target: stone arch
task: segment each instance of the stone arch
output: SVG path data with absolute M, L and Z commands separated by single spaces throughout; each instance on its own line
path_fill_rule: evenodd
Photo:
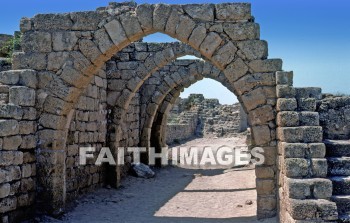
M 39 182 L 48 190 L 44 194 L 51 203 L 51 210 L 57 210 L 64 206 L 65 192 L 61 177 L 65 170 L 63 163 L 67 124 L 70 120 L 70 112 L 82 92 L 94 76 L 114 54 L 133 42 L 147 35 L 157 32 L 161 32 L 188 44 L 222 71 L 230 82 L 236 87 L 238 97 L 249 114 L 255 109 L 257 114 L 264 104 L 274 105 L 276 100 L 275 87 L 268 86 L 256 76 L 262 76 L 266 73 L 272 73 L 281 70 L 282 65 L 281 60 L 267 60 L 267 42 L 259 40 L 259 28 L 250 13 L 250 4 L 234 4 L 230 7 L 220 5 L 186 5 L 182 6 L 161 4 L 153 5 L 146 4 L 137 6 L 133 5 L 112 4 L 105 8 L 101 8 L 94 12 L 39 15 L 31 19 L 24 18 L 21 22 L 21 30 L 23 34 L 23 53 L 14 54 L 13 65 L 14 69 L 30 68 L 37 71 L 42 86 L 38 89 L 40 104 L 37 108 L 40 112 L 38 138 L 41 150 L 39 162 L 43 161 L 49 163 L 48 171 L 41 174 Z M 155 68 L 161 67 L 170 61 L 159 62 L 158 58 L 171 58 L 174 53 L 170 49 L 157 53 L 151 58 L 145 62 L 145 69 L 130 80 L 131 84 L 136 82 L 137 90 L 153 72 Z M 256 145 L 275 148 L 276 144 L 274 137 L 275 132 L 273 124 L 265 121 L 258 121 L 253 129 Z M 115 100 L 122 108 L 126 107 L 135 92 L 126 88 Z M 261 217 L 273 216 L 276 211 L 260 209 L 257 214 Z M 276 200 L 276 188 L 271 195 L 267 198 Z M 250 81 L 253 88 L 246 86 L 245 81 Z M 200 8 L 199 12 L 194 8 Z

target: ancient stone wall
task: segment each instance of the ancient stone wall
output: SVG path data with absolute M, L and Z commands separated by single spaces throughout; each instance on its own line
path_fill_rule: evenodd
M 192 94 L 187 98 L 177 100 L 172 109 L 168 114 L 167 133 L 166 143 L 173 143 L 174 141 L 185 140 L 194 137 L 233 137 L 239 133 L 245 131 L 247 128 L 247 117 L 241 107 L 239 103 L 232 105 L 221 105 L 217 99 L 205 99 L 203 95 L 199 94 Z
M 282 72 L 282 61 L 278 59 L 267 59 L 268 51 L 267 42 L 260 40 L 260 30 L 251 13 L 251 5 L 242 3 L 188 5 L 144 4 L 138 6 L 134 3 L 112 3 L 95 11 L 58 14 L 40 14 L 32 18 L 22 18 L 20 26 L 23 35 L 22 52 L 15 52 L 12 59 L 14 70 L 0 72 L 1 94 L 0 117 L 0 210 L 1 220 L 13 222 L 23 217 L 35 201 L 39 204 L 37 210 L 43 210 L 53 214 L 60 214 L 64 209 L 67 198 L 101 183 L 102 173 L 91 166 L 83 167 L 83 175 L 88 179 L 82 190 L 72 184 L 67 192 L 67 178 L 74 182 L 77 178 L 71 170 L 75 170 L 76 148 L 68 147 L 78 143 L 103 146 L 102 135 L 105 135 L 105 142 L 115 152 L 116 147 L 133 145 L 150 146 L 152 139 L 162 138 L 162 128 L 168 109 L 184 88 L 205 77 L 209 77 L 219 81 L 236 95 L 248 117 L 252 132 L 252 145 L 263 148 L 266 159 L 264 163 L 256 167 L 257 212 L 258 219 L 276 216 L 278 207 L 281 222 L 303 222 L 335 221 L 338 217 L 335 203 L 330 201 L 332 182 L 326 178 L 327 167 L 322 140 L 322 128 L 319 123 L 319 115 L 316 111 L 316 99 L 320 100 L 321 91 L 316 88 L 293 88 L 292 83 L 292 73 Z M 177 72 L 156 72 L 177 58 L 189 54 L 205 59 Z M 154 49 L 136 42 L 148 35 L 157 32 L 165 33 L 184 43 L 153 45 Z M 122 169 L 117 166 L 110 172 L 115 186 L 120 184 Z M 155 87 L 153 96 L 144 94 L 142 88 L 146 82 Z M 107 90 L 105 84 L 98 86 L 99 78 L 107 78 Z M 107 120 L 107 129 L 102 123 Z M 73 128 L 79 132 L 73 134 Z M 117 53 L 117 57 L 110 60 Z
M 336 97 L 329 95 L 321 100 L 317 100 L 317 111 L 320 115 L 320 124 L 323 128 L 323 134 L 325 139 L 337 140 L 350 139 L 350 97 Z
M 107 116 L 108 112 L 107 105 L 107 77 L 105 71 L 101 70 L 95 77 L 82 95 L 71 113 L 72 117 L 68 131 L 66 151 L 66 182 L 67 200 L 68 202 L 74 200 L 77 196 L 92 190 L 99 186 L 105 182 L 106 172 L 101 166 L 94 165 L 95 160 L 91 160 L 84 166 L 79 165 L 79 147 L 94 147 L 96 150 L 94 154 L 96 158 L 101 148 L 107 146 L 106 138 L 107 134 Z

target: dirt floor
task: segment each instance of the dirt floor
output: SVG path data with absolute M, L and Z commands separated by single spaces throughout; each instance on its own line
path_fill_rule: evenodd
M 151 179 L 144 179 L 133 177 L 128 177 L 122 181 L 122 188 L 117 190 L 103 188 L 78 200 L 76 206 L 59 220 L 46 217 L 40 220 L 42 222 L 68 222 L 81 223 L 89 222 L 110 223 L 114 222 L 121 223 L 135 223 L 139 222 L 146 223 L 163 223 L 174 222 L 185 223 L 234 222 L 238 223 L 245 222 L 256 222 L 275 223 L 277 219 L 269 219 L 262 221 L 256 220 L 256 201 L 255 178 L 254 168 L 250 167 L 223 169 L 196 169 L 168 166 L 161 169 L 155 169 L 156 177 Z M 207 146 L 218 147 L 223 145 L 244 144 L 243 138 L 232 138 L 230 139 L 194 139 L 180 146 L 195 146 L 200 147 Z

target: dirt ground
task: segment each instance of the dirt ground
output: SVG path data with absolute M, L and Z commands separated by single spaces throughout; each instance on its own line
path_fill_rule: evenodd
M 59 220 L 45 217 L 40 220 L 42 222 L 68 222 L 81 223 L 89 222 L 110 223 L 114 222 L 121 223 L 135 223 L 139 222 L 146 223 L 185 223 L 234 222 L 238 223 L 245 222 L 255 223 L 253 222 L 275 223 L 277 219 L 269 219 L 262 221 L 256 220 L 256 201 L 255 178 L 254 168 L 250 167 L 223 169 L 189 169 L 171 166 L 168 166 L 161 169 L 155 169 L 156 177 L 151 179 L 143 179 L 130 176 L 123 180 L 121 188 L 117 190 L 102 188 L 93 193 L 83 197 L 78 200 L 76 206 Z M 207 146 L 217 147 L 223 145 L 244 144 L 244 138 L 221 139 L 194 139 L 180 146 L 196 146 L 200 147 Z

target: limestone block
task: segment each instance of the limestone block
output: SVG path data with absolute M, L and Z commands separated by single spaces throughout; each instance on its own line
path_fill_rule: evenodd
M 98 26 L 101 21 L 102 21 L 103 17 L 103 13 L 92 11 L 88 11 L 84 12 L 76 12 L 70 13 L 71 21 L 72 19 L 73 23 L 72 30 L 77 30 L 86 31 L 91 30 L 93 31 L 98 29 Z
M 8 71 L 6 71 L 0 72 L 0 82 L 1 84 L 10 85 L 14 85 L 18 83 L 19 81 L 19 73 L 18 71 L 10 70 Z
M 287 198 L 298 199 L 305 199 L 311 197 L 312 195 L 311 187 L 312 185 L 310 181 L 311 180 L 298 179 L 286 178 L 285 182 L 286 194 L 289 197 Z
M 271 141 L 270 129 L 267 125 L 264 125 L 260 126 L 256 126 L 252 127 L 252 131 L 255 143 L 258 146 L 266 144 Z
M 48 32 L 25 32 L 22 38 L 22 48 L 24 52 L 38 52 L 47 53 L 52 51 L 52 43 L 51 34 Z
M 298 158 L 289 158 L 285 159 L 284 167 L 286 176 L 289 177 L 304 177 L 308 175 L 308 169 L 309 165 L 307 160 L 306 159 Z
M 21 192 L 24 193 L 26 192 L 35 190 L 35 181 L 31 178 L 25 178 L 21 180 Z
M 311 143 L 316 142 L 314 143 L 321 142 L 322 142 L 323 136 L 322 127 L 318 126 L 306 126 L 301 128 L 303 128 L 303 141 L 307 143 Z
M 15 197 L 10 197 L 8 198 L 2 199 L 0 202 L 0 213 L 5 213 L 16 209 L 17 207 L 17 198 Z
M 1 149 L 6 150 L 17 150 L 20 145 L 21 145 L 22 141 L 22 137 L 20 136 L 13 136 L 9 137 L 4 137 L 3 140 L 3 148 Z
M 223 28 L 225 32 L 233 41 L 248 40 L 254 40 L 259 39 L 260 35 L 260 29 L 258 24 L 254 23 L 223 23 Z
M 317 112 L 300 112 L 299 115 L 300 121 L 300 125 L 303 126 L 319 126 L 319 113 Z
M 173 8 L 169 5 L 163 4 L 156 4 L 155 7 L 153 14 L 153 28 L 158 31 L 164 31 L 169 16 L 172 9 Z
M 277 125 L 281 127 L 292 127 L 299 126 L 299 116 L 298 112 L 290 111 L 282 111 L 284 112 L 279 112 L 277 115 Z
M 280 152 L 283 157 L 286 158 L 304 158 L 308 148 L 307 145 L 308 144 L 300 143 L 290 143 L 280 142 L 279 145 L 281 152 Z
M 264 179 L 257 179 L 256 182 L 257 194 L 260 195 L 270 195 L 274 193 L 275 189 L 275 182 L 274 180 Z
M 16 52 L 13 54 L 12 65 L 12 69 L 30 69 L 41 70 L 45 70 L 47 66 L 47 63 L 46 54 L 42 53 L 28 53 Z
M 248 112 L 256 108 L 261 105 L 265 104 L 266 103 L 266 99 L 265 92 L 263 88 L 258 88 L 246 94 L 242 95 L 242 101 L 244 105 Z
M 102 54 L 101 52 L 94 42 L 90 40 L 86 39 L 81 39 L 79 42 L 79 48 L 80 50 L 83 54 L 87 58 L 92 62 L 96 64 L 98 57 Z
M 181 15 L 180 18 L 179 23 L 176 29 L 176 37 L 183 42 L 187 43 L 190 36 L 196 25 L 196 24 L 192 19 L 187 16 Z M 214 37 L 210 40 L 214 41 L 218 41 L 219 40 L 215 40 L 219 37 L 214 38 Z
M 24 86 L 29 87 L 35 89 L 36 89 L 37 85 L 37 76 L 35 71 L 31 70 L 22 70 L 17 72 L 19 72 L 19 80 L 18 84 Z
M 321 159 L 322 158 L 315 158 L 311 159 L 311 165 L 312 173 L 313 177 L 327 177 L 327 170 L 328 166 L 327 161 L 325 158 Z
M 307 87 L 305 88 L 296 88 L 296 97 L 297 99 L 306 98 L 314 98 L 320 100 L 322 99 L 322 90 L 321 88 L 311 87 Z
M 275 79 L 273 73 L 255 73 L 257 74 L 252 74 L 246 75 L 241 78 L 234 83 L 234 86 L 236 90 L 239 94 L 242 94 L 250 91 L 259 86 L 275 86 Z
M 213 21 L 214 19 L 214 5 L 212 4 L 187 4 L 183 6 L 185 12 L 191 17 L 196 20 L 203 21 Z
M 297 102 L 295 98 L 278 98 L 276 107 L 277 111 L 295 111 L 297 108 Z
M 112 21 L 104 25 L 104 26 L 107 31 L 107 32 L 115 45 L 122 47 L 127 45 L 129 43 L 129 39 L 128 39 L 123 27 L 119 21 L 117 20 L 112 20 Z
M 227 43 L 217 50 L 212 58 L 212 60 L 216 62 L 218 64 L 222 64 L 224 68 L 225 66 L 233 61 L 235 57 L 235 55 L 238 49 L 237 48 L 232 42 L 229 42 Z M 194 35 L 193 33 L 192 35 Z
M 6 183 L 1 185 L 0 186 L 0 197 L 1 199 L 6 197 L 9 196 L 10 192 L 10 188 L 11 188 L 10 184 Z
M 183 14 L 181 10 L 178 9 L 180 8 L 175 7 L 171 9 L 169 17 L 167 21 L 166 22 L 165 28 L 165 32 L 170 35 L 174 35 L 176 34 L 176 30 L 178 25 L 180 21 L 180 17 L 184 15 Z
M 35 133 L 35 128 L 36 122 L 32 121 L 23 121 L 19 122 L 19 134 L 26 135 Z
M 274 72 L 282 70 L 282 60 L 280 59 L 268 59 L 266 60 L 254 60 L 249 63 L 249 67 L 255 72 L 259 73 L 260 72 Z
M 251 18 L 251 5 L 248 3 L 224 3 L 220 4 L 216 4 L 215 6 L 216 12 L 216 19 L 221 20 L 233 21 L 240 20 L 247 20 Z
M 53 50 L 56 51 L 72 51 L 75 46 L 78 40 L 77 36 L 76 36 L 75 32 L 54 32 L 52 35 L 52 40 Z
M 125 31 L 126 35 L 130 41 L 136 41 L 143 37 L 144 34 L 140 24 L 136 16 L 134 15 L 128 14 L 124 14 L 120 16 L 121 22 L 122 25 Z
M 26 135 L 28 136 L 23 136 L 22 138 L 22 142 L 20 146 L 21 149 L 30 149 L 35 148 L 36 144 L 36 139 L 35 135 Z
M 316 99 L 314 98 L 302 98 L 297 100 L 298 102 L 298 110 L 305 111 L 316 111 Z
M 289 72 L 281 71 L 277 71 L 276 74 L 276 84 L 279 85 L 285 85 L 292 86 L 293 84 L 293 71 Z
M 268 167 L 262 166 L 257 165 L 255 170 L 257 178 L 263 178 L 261 179 L 270 178 L 274 178 L 275 174 L 275 172 L 273 168 L 272 167 Z
M 324 143 L 310 143 L 309 145 L 308 143 L 308 148 L 310 157 L 313 158 L 324 158 L 326 154 L 326 147 Z
M 296 93 L 295 88 L 292 87 L 287 85 L 277 85 L 276 88 L 277 97 L 280 98 L 294 98 Z
M 273 120 L 275 117 L 275 115 L 273 110 L 271 106 L 267 105 L 260 107 L 253 110 L 249 112 L 249 119 L 252 120 L 251 123 L 251 125 L 259 125 L 267 123 L 269 121 Z
M 222 41 L 221 37 L 217 34 L 213 32 L 210 32 L 206 37 L 200 46 L 200 52 L 205 56 L 209 58 L 211 58 L 211 57 L 215 51 L 220 45 Z
M 35 98 L 36 100 L 35 94 L 35 90 L 25 87 L 19 87 L 15 86 L 17 87 L 11 87 L 9 93 L 9 102 L 15 105 L 24 106 L 35 106 Z
M 153 29 L 153 16 L 154 6 L 149 4 L 140 4 L 142 5 L 138 5 L 136 9 L 136 14 L 139 21 L 143 30 L 146 32 Z
M 248 40 L 246 41 L 240 41 L 237 43 L 238 47 L 244 54 L 248 60 L 265 59 L 267 59 L 268 53 L 268 48 L 267 43 L 266 41 L 258 40 Z
M 298 127 L 280 127 L 278 128 L 277 129 L 277 138 L 281 141 L 283 142 L 294 143 L 302 142 L 303 140 L 304 133 L 302 128 Z
M 98 29 L 100 30 L 95 31 L 94 35 L 95 39 L 95 44 L 96 42 L 100 50 L 103 54 L 108 54 L 110 50 L 115 48 L 114 44 L 111 41 L 109 37 L 109 36 L 104 28 L 102 29 Z
M 0 120 L 0 136 L 6 136 L 15 135 L 19 133 L 19 125 L 17 121 L 13 120 Z
M 17 119 L 17 120 L 22 118 L 24 113 L 22 108 L 19 106 L 8 104 L 3 104 L 5 105 L 0 105 L 0 118 L 4 118 L 8 119 L 10 118 Z
M 265 210 L 269 211 L 273 211 L 276 210 L 277 206 L 277 204 L 275 196 L 258 196 L 257 199 L 257 205 L 263 210 L 258 210 L 258 211 L 263 213 L 260 213 L 264 216 L 266 215 Z M 267 215 L 269 216 L 273 216 L 276 214 L 271 214 L 273 215 Z
M 236 60 L 228 65 L 224 71 L 224 73 L 227 78 L 230 82 L 234 82 L 245 75 L 249 69 L 247 65 L 245 64 L 241 58 L 237 58 Z
M 39 14 L 34 17 L 31 22 L 28 18 L 23 21 L 23 29 L 27 31 L 31 29 L 29 25 L 29 23 L 33 23 L 34 28 L 37 30 L 67 30 L 71 29 L 72 25 L 72 19 L 71 21 L 70 16 L 67 12 L 63 14 Z
M 0 151 L 0 162 L 1 166 L 19 165 L 23 164 L 23 152 L 15 151 Z

